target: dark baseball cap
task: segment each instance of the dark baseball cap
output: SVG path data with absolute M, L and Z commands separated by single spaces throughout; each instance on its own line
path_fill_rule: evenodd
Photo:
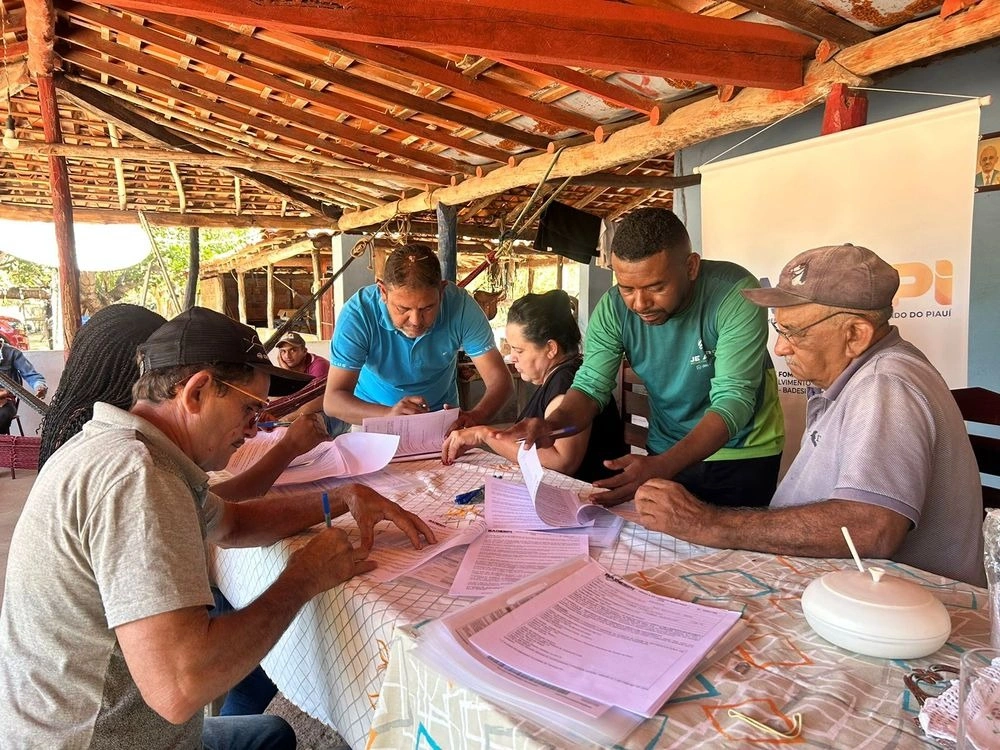
M 281 396 L 295 392 L 312 380 L 311 376 L 282 369 L 273 366 L 255 330 L 213 310 L 201 307 L 193 307 L 160 326 L 138 349 L 140 373 L 179 366 L 199 364 L 246 364 L 270 375 L 269 396 Z
M 303 348 L 305 348 L 305 342 L 301 335 L 294 331 L 290 331 L 283 334 L 276 345 L 279 348 L 286 344 Z
M 819 247 L 802 252 L 786 264 L 775 287 L 742 290 L 743 295 L 754 304 L 764 307 L 786 307 L 810 303 L 861 310 L 875 310 L 891 306 L 899 284 L 899 274 L 895 269 L 869 249 L 848 243 L 844 245 Z

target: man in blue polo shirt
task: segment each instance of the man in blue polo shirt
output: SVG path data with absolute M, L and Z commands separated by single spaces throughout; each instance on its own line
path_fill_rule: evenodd
M 472 360 L 484 382 L 486 392 L 474 407 L 460 414 L 457 428 L 488 423 L 514 390 L 511 377 L 497 349 L 486 316 L 469 295 L 454 284 L 442 280 L 439 260 L 428 246 L 412 243 L 394 251 L 386 261 L 381 280 L 357 292 L 345 305 L 338 318 L 331 346 L 331 364 L 324 400 L 325 413 L 359 425 L 363 418 L 415 414 L 458 405 L 457 370 L 458 352 L 463 349 Z

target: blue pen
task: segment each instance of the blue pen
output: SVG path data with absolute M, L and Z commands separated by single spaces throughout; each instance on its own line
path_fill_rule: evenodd
M 293 423 L 289 421 L 264 421 L 257 424 L 258 427 L 264 429 L 272 429 L 276 427 L 285 427 L 289 426 Z
M 321 497 L 322 499 L 322 504 L 326 526 L 331 528 L 331 514 L 329 502 L 328 493 L 323 492 Z

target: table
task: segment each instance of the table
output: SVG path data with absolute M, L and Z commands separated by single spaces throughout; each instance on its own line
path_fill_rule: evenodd
M 288 700 L 310 715 L 335 728 L 353 748 L 364 748 L 390 658 L 390 645 L 396 626 L 442 616 L 468 602 L 406 580 L 379 584 L 360 576 L 310 601 L 261 664 Z M 447 517 L 454 526 L 468 523 L 466 512 L 482 512 L 482 506 L 454 506 L 454 495 L 482 485 L 486 477 L 496 475 L 511 481 L 521 481 L 517 466 L 492 454 L 473 450 L 450 468 L 436 460 L 395 464 L 362 479 L 408 509 L 426 517 Z M 277 578 L 291 553 L 309 539 L 307 533 L 264 548 L 214 550 L 213 567 L 216 583 L 234 606 L 245 607 Z M 594 554 L 604 567 L 622 575 L 711 551 L 626 522 L 617 544 Z M 546 472 L 546 482 L 557 486 L 582 489 L 590 486 L 554 472 Z M 357 541 L 358 537 L 351 517 L 345 516 L 334 521 Z M 321 486 L 335 486 L 337 479 L 309 486 L 318 499 Z
M 952 618 L 953 635 L 937 654 L 916 661 L 885 660 L 855 655 L 826 642 L 807 626 L 798 601 L 805 586 L 820 574 L 852 567 L 851 561 L 793 558 L 738 551 L 723 551 L 643 571 L 628 578 L 658 593 L 742 610 L 754 633 L 734 652 L 686 682 L 658 715 L 646 721 L 620 746 L 624 748 L 763 747 L 788 744 L 813 748 L 881 748 L 934 747 L 913 720 L 920 708 L 902 681 L 912 669 L 940 662 L 957 665 L 962 649 L 989 644 L 988 599 L 986 590 L 890 562 L 883 563 L 889 573 L 928 587 L 944 602 Z M 506 714 L 478 696 L 445 679 L 421 662 L 412 652 L 419 627 L 394 639 L 367 748 L 536 748 L 587 747 L 581 742 L 571 742 L 525 719 Z M 775 740 L 726 714 L 731 707 L 780 729 L 790 729 L 792 714 L 801 713 L 804 726 L 799 740 Z

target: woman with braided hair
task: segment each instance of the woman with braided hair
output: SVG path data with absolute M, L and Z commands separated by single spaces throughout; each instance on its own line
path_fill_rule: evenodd
M 140 375 L 135 353 L 138 346 L 166 321 L 162 316 L 143 307 L 131 304 L 115 304 L 98 311 L 82 326 L 74 340 L 57 390 L 43 420 L 39 461 L 39 469 L 61 445 L 76 434 L 92 418 L 94 401 L 103 401 L 127 411 L 132 405 L 132 387 Z

